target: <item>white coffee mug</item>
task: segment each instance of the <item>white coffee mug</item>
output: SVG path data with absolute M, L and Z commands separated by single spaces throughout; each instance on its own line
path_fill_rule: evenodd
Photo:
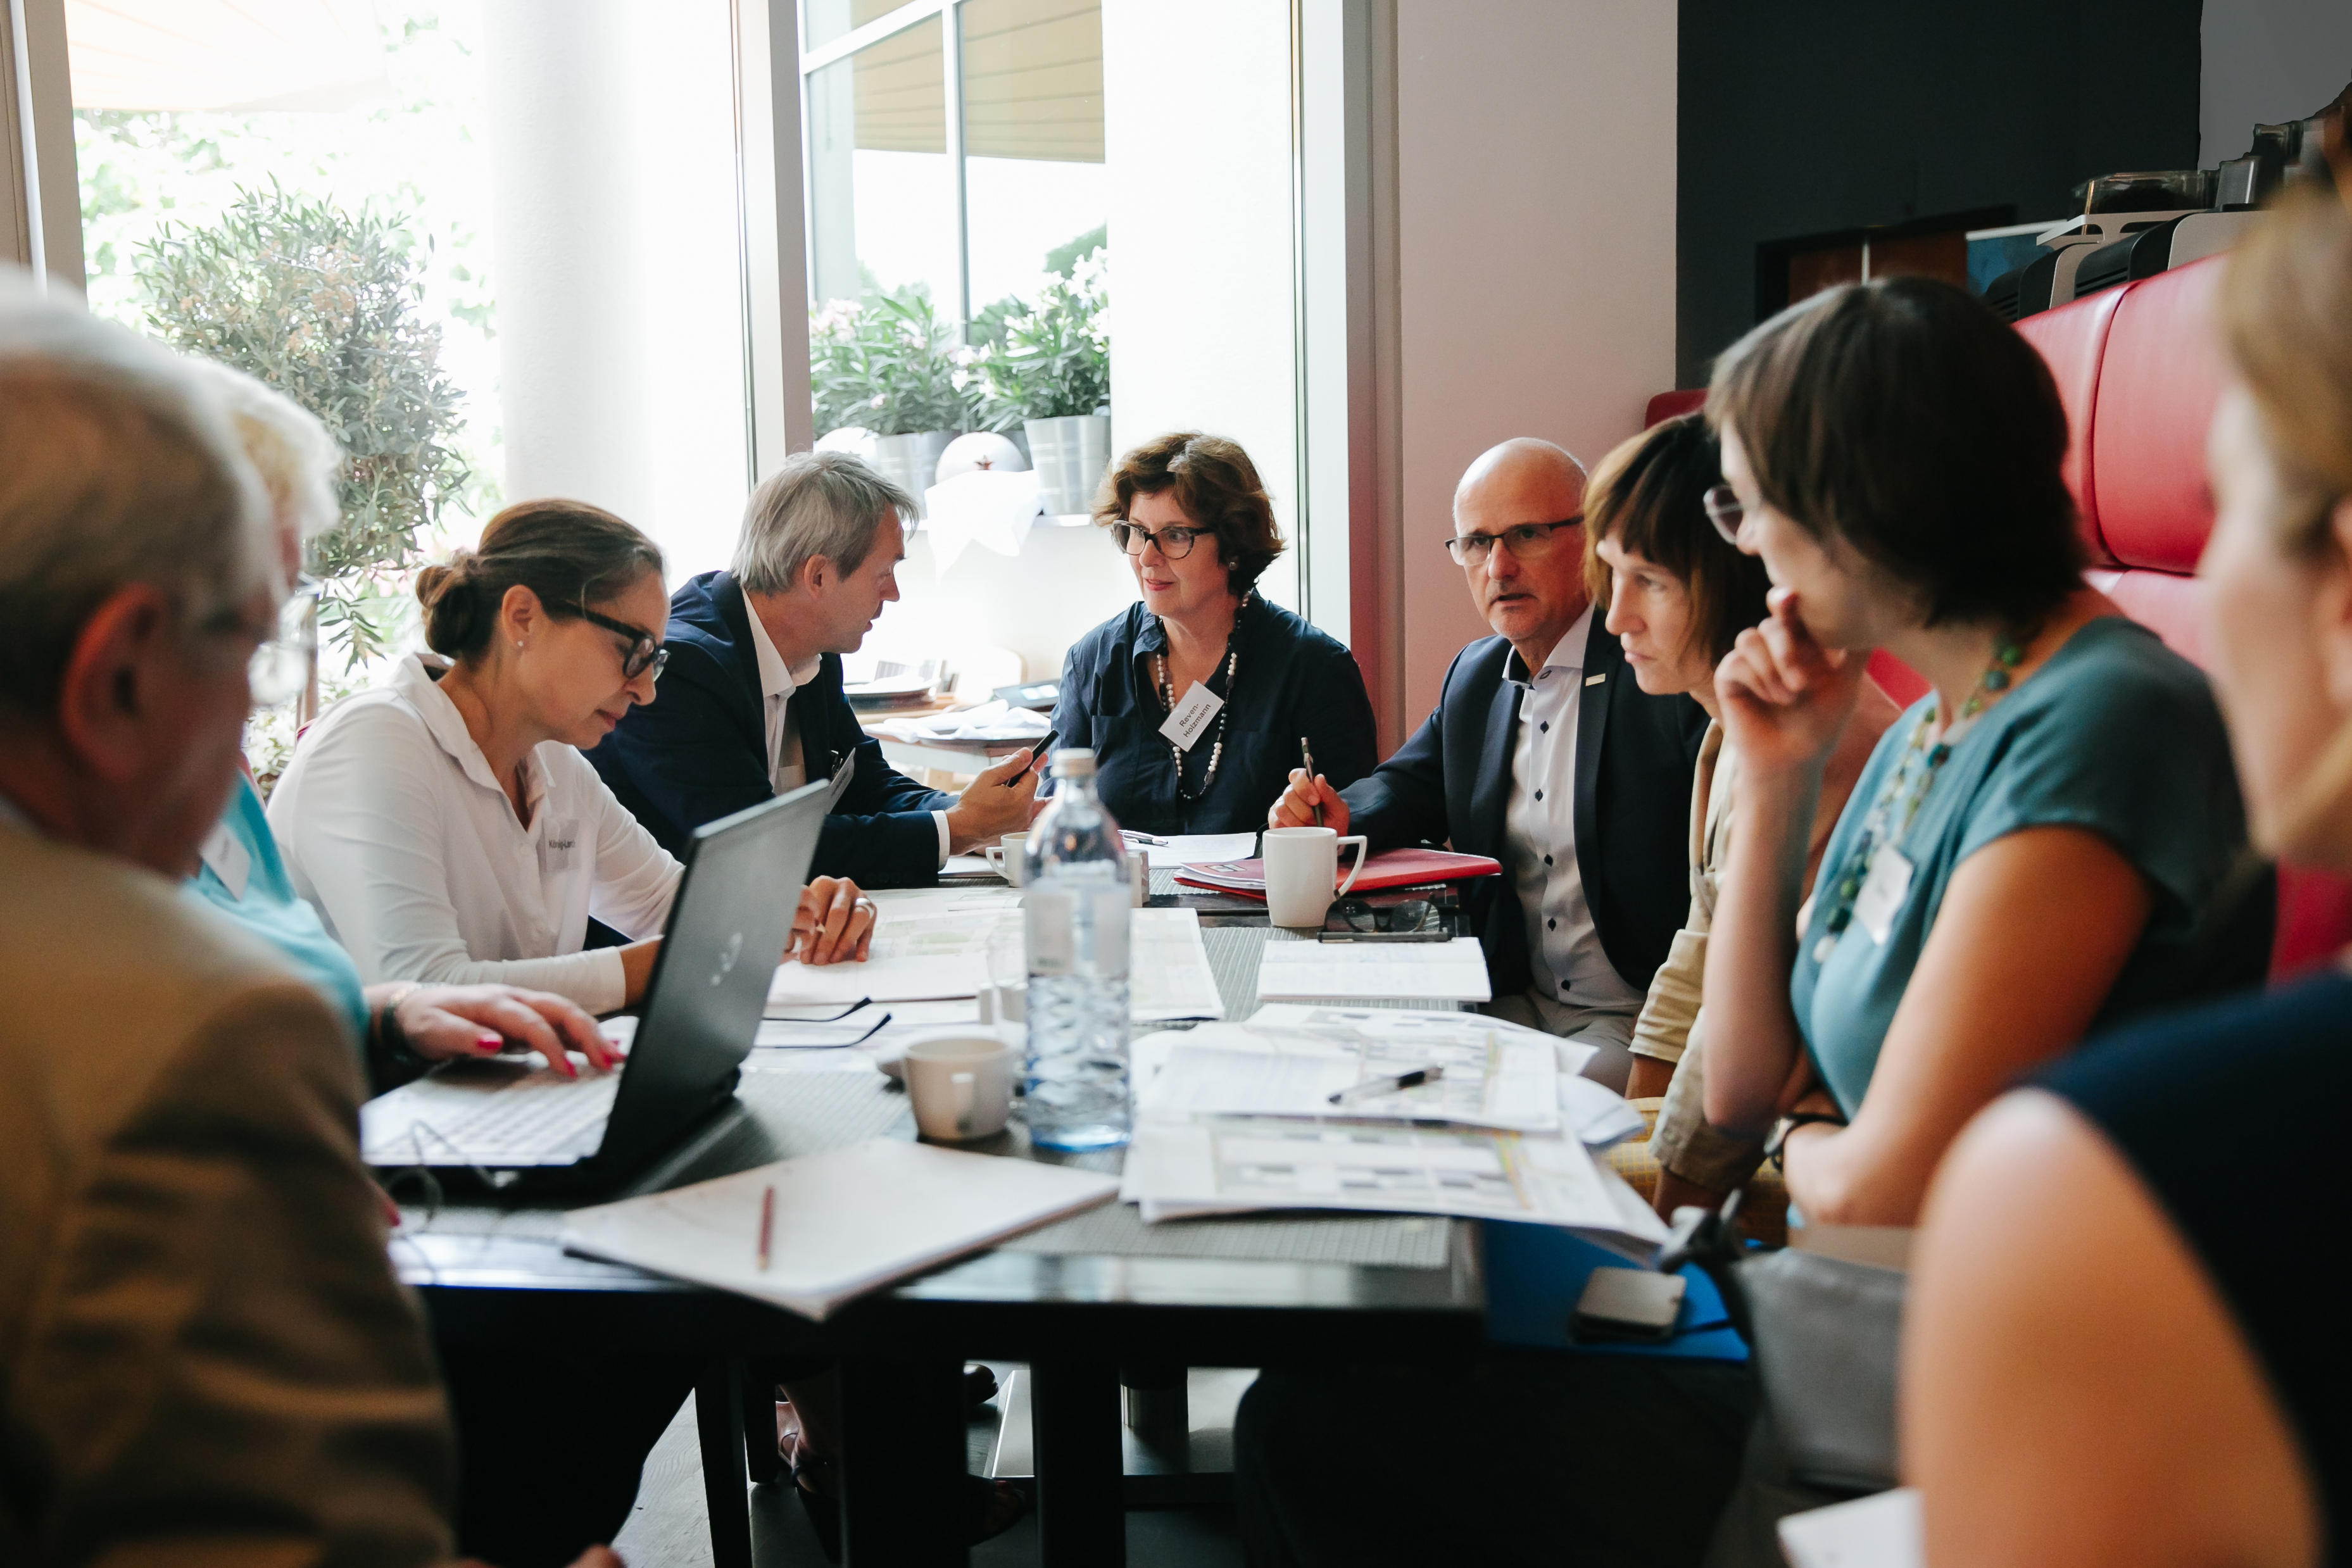
M 916 1041 L 905 1052 L 904 1076 L 919 1134 L 935 1142 L 965 1142 L 992 1136 L 1004 1129 L 1008 1118 L 1017 1057 L 1013 1048 L 1003 1037 L 976 1031 L 969 1034 L 943 1035 Z
M 1261 845 L 1271 924 L 1286 927 L 1320 927 L 1335 897 L 1345 894 L 1357 880 L 1368 853 L 1368 841 L 1362 834 L 1342 837 L 1328 827 L 1302 826 L 1265 830 Z M 1336 886 L 1339 847 L 1344 845 L 1356 845 L 1357 853 L 1345 883 Z
M 1025 860 L 1026 832 L 1003 833 L 999 843 L 983 846 L 982 852 L 991 867 L 1011 885 L 1016 888 L 1025 886 Z

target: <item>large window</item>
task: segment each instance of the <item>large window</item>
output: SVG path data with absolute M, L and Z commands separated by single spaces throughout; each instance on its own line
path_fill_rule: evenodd
M 926 519 L 869 653 L 1057 672 L 1069 643 L 1134 599 L 1128 565 L 1083 516 L 1108 457 L 1171 429 L 1199 428 L 1239 439 L 1255 458 L 1293 548 L 1261 584 L 1270 598 L 1299 605 L 1303 550 L 1289 14 L 1264 0 L 16 0 L 68 44 L 34 82 L 71 86 L 71 133 L 41 138 L 42 164 L 71 140 L 58 190 L 79 190 L 90 302 L 99 311 L 255 371 L 323 413 L 362 462 L 353 481 L 399 480 L 351 497 L 370 525 L 330 552 L 339 611 L 325 664 L 331 684 L 357 684 L 404 639 L 413 565 L 468 538 L 507 501 L 565 494 L 611 507 L 663 543 L 674 579 L 727 561 L 750 485 L 809 438 L 866 449 L 919 496 L 938 483 L 940 450 L 957 432 L 1000 435 L 1038 474 L 1041 508 L 1022 529 L 972 532 Z
M 809 0 L 805 58 L 813 304 L 912 287 L 925 288 L 942 315 L 967 325 L 1024 302 L 1105 241 L 1103 74 L 1100 0 L 960 0 L 892 7 L 867 0 Z
M 325 416 L 354 456 L 345 500 L 356 521 L 323 560 L 342 622 L 327 662 L 329 675 L 362 679 L 372 654 L 402 636 L 410 569 L 419 557 L 467 541 L 504 502 L 560 493 L 609 507 L 664 544 L 674 577 L 722 563 L 749 481 L 730 0 L 69 0 L 66 6 L 89 293 L 93 310 L 256 372 Z

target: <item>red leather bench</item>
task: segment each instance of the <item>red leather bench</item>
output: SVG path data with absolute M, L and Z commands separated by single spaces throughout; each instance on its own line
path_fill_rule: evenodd
M 2019 321 L 2016 327 L 2051 364 L 2071 427 L 2066 478 L 2077 502 L 2094 583 L 2187 658 L 2203 664 L 2202 585 L 2193 575 L 2213 517 L 2204 467 L 2204 437 L 2224 376 L 2210 309 L 2224 260 L 2213 257 L 2107 290 Z M 2325 962 L 2352 939 L 2352 882 L 2283 866 L 2271 973 L 2277 978 Z M 1873 658 L 1872 674 L 1896 700 L 1908 703 L 1926 688 L 1916 674 L 1883 652 Z M 1649 423 L 1703 405 L 1704 392 L 1675 392 L 1651 399 Z

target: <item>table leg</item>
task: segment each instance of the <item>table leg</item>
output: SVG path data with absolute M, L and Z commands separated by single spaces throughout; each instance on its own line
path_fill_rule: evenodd
M 1116 1367 L 1108 1363 L 1057 1362 L 1033 1363 L 1032 1421 L 1043 1568 L 1119 1568 L 1126 1561 L 1119 1384 Z
M 784 1468 L 779 1452 L 776 1433 L 776 1383 L 764 1362 L 753 1362 L 746 1367 L 740 1381 L 742 1421 L 749 1478 L 754 1485 L 771 1485 L 784 1478 Z
M 896 1360 L 856 1356 L 841 1363 L 843 1453 L 840 1469 L 845 1559 L 854 1568 L 929 1568 L 968 1564 L 966 1425 L 961 1359 Z
M 745 1433 L 741 1393 L 744 1367 L 740 1362 L 712 1362 L 704 1368 L 695 1388 L 696 1415 L 710 1533 L 714 1568 L 751 1568 L 751 1521 L 748 1507 Z

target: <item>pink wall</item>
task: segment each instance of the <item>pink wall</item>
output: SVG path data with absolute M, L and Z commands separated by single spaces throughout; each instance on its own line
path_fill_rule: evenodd
M 1433 707 L 1448 661 L 1464 643 L 1486 633 L 1459 571 L 1442 554 L 1454 482 L 1479 451 L 1510 435 L 1531 434 L 1559 442 L 1589 464 L 1640 427 L 1646 398 L 1674 383 L 1677 7 L 1654 0 L 1400 0 L 1398 10 L 1399 268 L 1402 325 L 1403 632 L 1407 731 Z

